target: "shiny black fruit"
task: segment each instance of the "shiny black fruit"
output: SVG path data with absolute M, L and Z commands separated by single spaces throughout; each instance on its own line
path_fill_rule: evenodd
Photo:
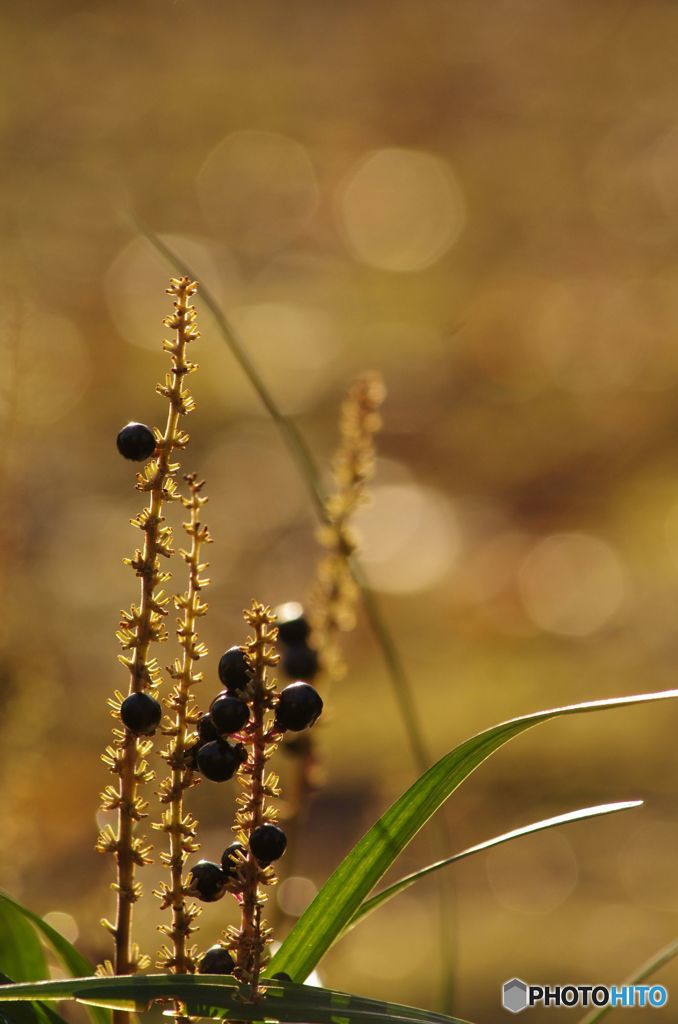
M 135 422 L 130 422 L 118 432 L 116 442 L 119 453 L 127 459 L 134 461 L 145 461 L 152 456 L 157 446 L 156 440 L 152 430 L 146 425 Z

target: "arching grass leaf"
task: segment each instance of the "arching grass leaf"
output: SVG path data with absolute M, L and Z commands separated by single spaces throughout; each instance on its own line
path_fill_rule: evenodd
M 13 902 L 2 898 L 0 902 L 0 971 L 8 977 L 20 982 L 45 979 L 49 976 L 44 950 L 35 930 Z
M 584 703 L 535 713 L 501 723 L 467 740 L 442 758 L 418 779 L 392 806 L 354 847 L 333 873 L 291 931 L 267 967 L 266 975 L 283 971 L 296 981 L 304 980 L 317 965 L 324 954 L 343 931 L 373 888 L 420 829 L 458 786 L 489 756 L 514 737 L 539 724 L 558 717 L 601 711 L 676 698 L 678 689 Z
M 5 1003 L 0 1014 L 0 1020 L 9 1024 L 66 1024 L 63 1018 L 46 1003 L 37 1002 L 31 1003 L 19 1001 Z M 0 986 L 14 983 L 14 981 L 5 974 L 0 972 Z
M 404 877 L 363 902 L 350 920 L 342 935 L 346 933 L 371 913 L 418 881 L 452 864 L 505 843 L 531 834 L 578 821 L 641 807 L 644 801 L 636 800 L 603 804 L 580 809 L 562 814 L 515 829 L 468 848 L 456 854 L 427 866 Z
M 672 960 L 678 957 L 678 939 L 664 947 L 621 983 L 625 985 L 640 984 L 653 978 L 657 971 Z M 610 1014 L 614 1008 L 608 1004 L 607 1006 L 593 1009 L 581 1020 L 580 1024 L 596 1024 Z
M 74 998 L 81 1002 L 102 1004 L 130 1011 L 144 1011 L 155 1000 L 181 1000 L 191 1016 L 209 1017 L 238 1021 L 254 1021 L 273 1020 L 291 1024 L 419 1024 L 465 1024 L 457 1018 L 331 990 L 277 982 L 266 982 L 265 993 L 255 1004 L 243 1001 L 243 991 L 232 978 L 221 976 L 136 975 L 107 978 L 85 978 L 23 984 L 0 987 L 0 1000 L 59 1000 Z
M 53 950 L 70 973 L 75 977 L 90 976 L 94 973 L 94 966 L 66 939 L 38 915 L 13 899 L 7 893 L 0 893 L 0 967 L 8 976 L 20 981 L 49 977 L 42 946 L 36 932 L 40 933 L 45 941 Z M 9 970 L 9 964 L 2 957 L 4 926 L 6 920 L 15 922 L 15 927 L 21 927 L 23 939 L 27 944 L 27 949 L 34 949 L 37 943 L 42 957 L 43 973 L 26 976 L 18 970 Z M 94 1024 L 110 1024 L 110 1013 L 101 1009 L 94 1009 L 89 1013 Z

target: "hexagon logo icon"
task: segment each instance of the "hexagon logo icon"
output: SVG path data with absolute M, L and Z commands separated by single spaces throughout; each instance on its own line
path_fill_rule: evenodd
M 519 1013 L 527 1007 L 528 1003 L 528 987 L 526 983 L 520 979 L 514 978 L 504 983 L 502 990 L 502 1004 L 504 1008 L 513 1013 Z

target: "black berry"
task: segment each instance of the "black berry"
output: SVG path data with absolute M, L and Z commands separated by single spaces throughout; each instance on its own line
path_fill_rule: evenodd
M 249 681 L 251 673 L 248 661 L 244 652 L 240 647 L 234 646 L 225 652 L 220 659 L 218 671 L 221 682 L 227 689 L 232 691 L 245 689 Z
M 275 713 L 276 724 L 279 728 L 300 731 L 312 725 L 319 717 L 323 708 L 323 702 L 317 691 L 306 682 L 296 682 L 286 687 L 281 691 Z
M 222 974 L 226 975 L 231 974 L 235 966 L 235 961 L 229 952 L 220 945 L 215 945 L 208 949 L 201 959 L 199 967 L 199 973 L 204 974 Z
M 224 895 L 226 887 L 226 879 L 219 865 L 206 860 L 201 860 L 191 868 L 188 879 L 188 893 L 205 902 L 214 902 L 218 900 Z
M 265 823 L 252 830 L 249 843 L 251 852 L 263 867 L 279 859 L 285 851 L 287 843 L 287 839 L 282 829 L 273 823 Z
M 271 979 L 286 982 L 291 982 L 292 980 L 290 976 L 284 972 L 279 972 L 271 976 Z
M 240 853 L 246 857 L 247 852 L 244 846 L 238 842 L 234 842 L 227 847 L 224 851 L 221 858 L 221 867 L 225 877 L 229 881 L 235 877 L 238 864 L 241 859 L 236 855 Z
M 304 615 L 303 608 L 298 602 L 289 602 L 278 607 L 275 612 L 279 641 L 288 645 L 305 644 L 310 634 L 310 626 Z
M 220 736 L 213 724 L 209 712 L 202 715 L 197 724 L 198 739 L 201 745 L 209 742 L 218 740 Z
M 199 748 L 197 756 L 197 763 L 199 771 L 210 781 L 220 782 L 230 780 L 247 757 L 246 749 L 241 745 L 233 745 L 221 740 L 207 742 Z
M 306 645 L 296 644 L 288 646 L 284 646 L 282 654 L 282 667 L 288 677 L 297 680 L 310 681 L 314 679 L 319 669 L 318 657 L 316 651 Z
M 162 711 L 160 703 L 149 695 L 143 692 L 131 693 L 122 703 L 120 715 L 123 723 L 132 733 L 139 735 L 150 735 L 154 733 L 161 719 Z
M 215 730 L 220 734 L 231 734 L 239 731 L 249 721 L 250 713 L 248 706 L 244 701 L 226 691 L 219 694 L 211 704 L 209 714 Z
M 157 447 L 157 443 L 152 430 L 146 425 L 135 422 L 130 422 L 118 433 L 116 442 L 119 453 L 127 459 L 135 461 L 144 461 L 151 457 Z

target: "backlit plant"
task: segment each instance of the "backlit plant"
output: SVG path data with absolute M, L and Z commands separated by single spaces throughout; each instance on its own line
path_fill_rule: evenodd
M 336 644 L 339 630 L 351 625 L 358 596 L 364 600 L 372 623 L 379 621 L 355 559 L 355 543 L 349 522 L 364 493 L 373 465 L 373 441 L 383 389 L 377 378 L 360 378 L 344 406 L 341 450 L 335 465 L 335 494 L 321 495 L 315 469 L 304 449 L 299 460 L 322 518 L 322 538 L 327 550 L 312 606 L 312 633 L 301 608 L 285 608 L 278 623 L 269 606 L 252 599 L 244 614 L 250 635 L 222 654 L 215 672 L 223 689 L 201 710 L 198 663 L 208 654 L 198 629 L 207 610 L 204 548 L 212 539 L 201 518 L 206 498 L 197 475 L 180 476 L 178 458 L 189 441 L 181 422 L 195 408 L 185 380 L 197 368 L 187 354 L 198 335 L 192 299 L 197 287 L 188 275 L 170 282 L 174 310 L 165 322 L 173 336 L 162 344 L 172 360 L 170 372 L 157 391 L 169 403 L 164 431 L 130 421 L 117 436 L 118 451 L 127 459 L 147 463 L 136 479 L 147 504 L 132 522 L 144 539 L 128 562 L 140 582 L 139 601 L 123 614 L 118 635 L 128 679 L 127 693 L 117 689 L 109 704 L 117 724 L 103 759 L 115 779 L 102 794 L 102 809 L 116 815 L 117 826 L 105 826 L 96 845 L 115 861 L 116 918 L 105 924 L 113 939 L 113 956 L 95 977 L 93 965 L 41 918 L 6 895 L 0 899 L 0 998 L 15 1024 L 61 1024 L 63 1018 L 47 1004 L 73 998 L 86 1005 L 93 1024 L 107 1024 L 110 1006 L 119 1020 L 160 1000 L 177 1020 L 201 1017 L 319 1023 L 356 1021 L 450 1024 L 452 1017 L 303 984 L 330 948 L 366 917 L 420 879 L 464 858 L 526 834 L 577 820 L 637 807 L 637 800 L 577 809 L 500 835 L 427 866 L 378 891 L 374 888 L 421 828 L 478 766 L 513 737 L 553 718 L 675 698 L 677 690 L 593 702 L 539 712 L 501 723 L 459 744 L 427 769 L 346 855 L 271 957 L 271 929 L 263 914 L 275 879 L 275 863 L 286 853 L 286 824 L 277 819 L 278 778 L 269 763 L 285 733 L 296 734 L 314 725 L 323 709 L 323 700 L 310 681 L 320 668 L 325 679 L 337 678 L 343 669 Z M 165 943 L 158 956 L 159 974 L 144 974 L 151 961 L 133 942 L 133 909 L 143 895 L 137 872 L 150 861 L 151 849 L 144 826 L 152 796 L 149 757 L 158 734 L 169 772 L 159 785 L 154 827 L 161 834 L 160 856 L 167 873 L 157 890 Z M 219 863 L 191 858 L 199 851 L 198 824 L 190 809 L 190 791 L 199 779 L 239 786 L 233 839 L 226 843 Z M 164 677 L 158 653 L 169 638 L 168 560 L 176 555 L 166 510 L 181 500 L 188 543 L 180 553 L 187 579 L 174 598 L 178 652 Z M 205 941 L 197 928 L 200 902 L 215 902 L 230 895 L 240 907 L 240 923 Z M 231 345 L 289 442 L 302 443 L 260 382 L 239 343 Z M 283 655 L 296 648 L 307 653 L 290 684 L 278 687 L 278 627 Z M 41 942 L 62 961 L 69 977 L 51 981 Z M 217 309 L 217 321 L 227 339 L 231 337 L 225 316 Z M 393 646 L 380 622 L 378 632 L 385 650 Z M 152 913 L 147 899 L 136 912 Z

